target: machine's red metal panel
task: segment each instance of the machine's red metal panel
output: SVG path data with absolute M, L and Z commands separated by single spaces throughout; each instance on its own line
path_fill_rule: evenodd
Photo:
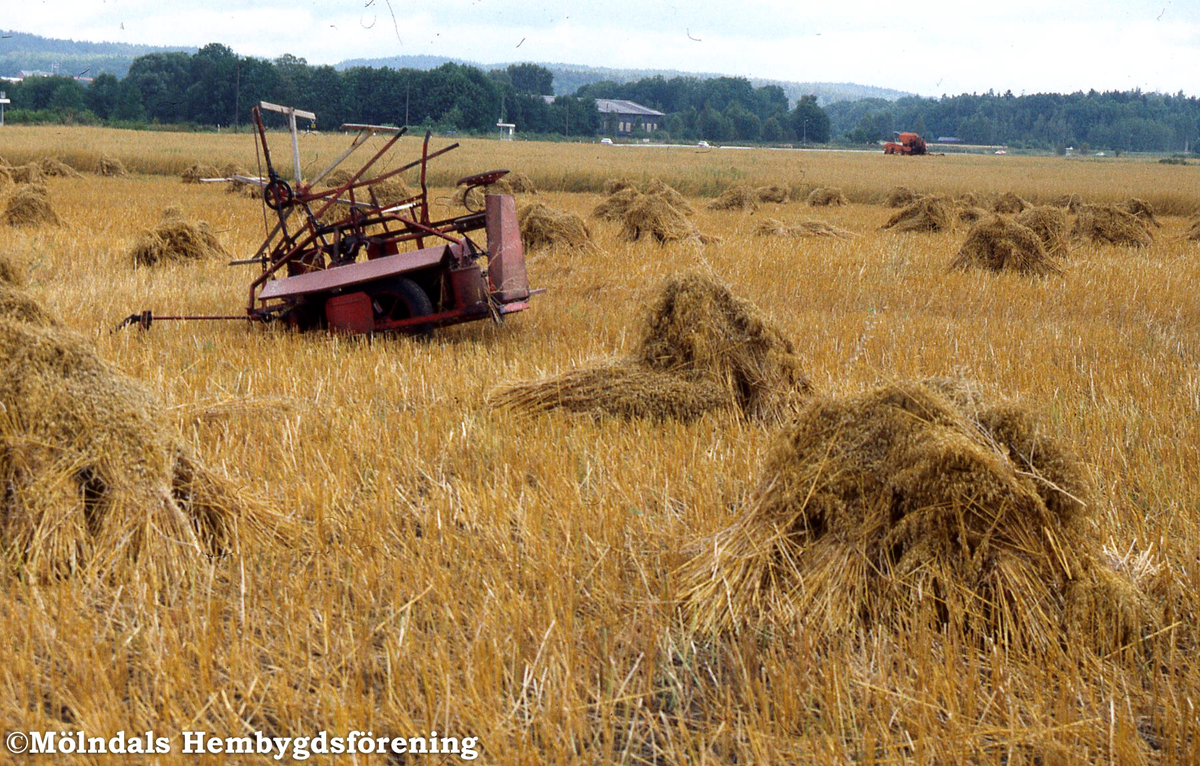
M 375 330 L 374 315 L 371 297 L 362 291 L 331 297 L 325 304 L 326 321 L 331 329 L 351 334 L 371 333 Z
M 530 295 L 520 231 L 514 199 L 511 195 L 486 195 L 486 228 L 489 252 L 489 275 L 495 290 L 495 296 L 502 303 L 527 299 Z
M 316 292 L 323 292 L 369 282 L 438 264 L 449 250 L 455 256 L 458 245 L 441 245 L 417 250 L 289 277 L 267 282 L 257 298 L 261 300 L 298 296 Z
M 471 264 L 463 268 L 453 269 L 449 271 L 451 285 L 454 297 L 454 305 L 458 307 L 465 307 L 485 303 L 487 299 L 487 285 L 482 271 L 478 266 Z

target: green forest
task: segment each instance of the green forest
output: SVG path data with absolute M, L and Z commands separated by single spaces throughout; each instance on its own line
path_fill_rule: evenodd
M 134 127 L 165 126 L 204 129 L 245 125 L 251 106 L 261 100 L 297 106 L 317 113 L 324 129 L 346 123 L 409 125 L 446 132 L 490 134 L 499 120 L 516 124 L 519 135 L 548 138 L 597 136 L 604 129 L 594 99 L 628 99 L 666 114 L 655 140 L 867 145 L 891 138 L 894 132 L 914 130 L 931 140 L 949 136 L 966 143 L 1062 152 L 1067 149 L 1170 153 L 1195 152 L 1200 140 L 1200 98 L 1129 91 L 1017 95 L 1010 92 L 896 99 L 868 98 L 819 106 L 815 95 L 791 101 L 779 85 L 756 86 L 742 77 L 652 76 L 629 82 L 595 81 L 550 101 L 542 97 L 554 92 L 553 72 L 537 64 L 515 64 L 492 70 L 451 62 L 432 69 L 313 66 L 292 54 L 269 60 L 239 56 L 225 45 L 213 43 L 196 51 L 153 52 L 134 58 L 124 77 L 103 73 L 88 82 L 65 76 L 33 77 L 4 86 L 12 102 L 6 116 L 13 123 L 64 122 Z

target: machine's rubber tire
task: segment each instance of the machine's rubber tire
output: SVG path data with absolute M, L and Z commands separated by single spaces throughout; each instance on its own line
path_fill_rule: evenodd
M 432 302 L 428 294 L 414 281 L 406 277 L 396 277 L 373 286 L 367 290 L 374 303 L 377 319 L 394 320 L 427 316 L 434 313 Z M 422 337 L 431 336 L 433 328 L 432 324 L 416 324 L 405 331 L 412 335 Z

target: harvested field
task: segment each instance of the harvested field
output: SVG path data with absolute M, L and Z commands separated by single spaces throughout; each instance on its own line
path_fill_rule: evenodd
M 462 146 L 430 163 L 430 199 L 448 199 L 458 178 L 498 166 L 526 172 L 540 189 L 535 201 L 588 220 L 596 255 L 530 257 L 531 308 L 503 319 L 439 329 L 427 340 L 387 336 L 354 339 L 240 322 L 162 322 L 109 334 L 128 314 L 240 315 L 257 268 L 209 258 L 170 268 L 130 268 L 129 246 L 170 201 L 210 225 L 235 259 L 252 257 L 263 234 L 261 204 L 224 195 L 222 185 L 182 185 L 179 174 L 192 164 L 257 166 L 249 135 L 13 125 L 0 152 L 17 164 L 54 154 L 87 172 L 102 153 L 124 160 L 130 178 L 47 179 L 52 201 L 70 227 L 4 228 L 3 244 L 27 295 L 70 333 L 150 400 L 135 418 L 162 427 L 153 443 L 186 444 L 190 459 L 153 458 L 180 477 L 145 481 L 178 505 L 192 462 L 292 521 L 288 540 L 244 529 L 217 556 L 189 545 L 190 514 L 144 547 L 114 550 L 92 533 L 77 538 L 94 556 L 62 577 L 39 580 L 15 547 L 0 607 L 0 714 L 7 730 L 172 735 L 162 766 L 185 766 L 179 731 L 302 737 L 321 731 L 478 737 L 479 763 L 998 764 L 1191 764 L 1200 762 L 1200 562 L 1200 416 L 1198 396 L 1200 245 L 1185 238 L 1200 207 L 1193 167 L 1168 166 L 1130 152 L 1093 160 L 1030 155 L 897 158 L 874 152 L 723 150 L 435 136 L 430 147 Z M 1011 191 L 1032 202 L 1075 193 L 1098 205 L 1143 198 L 1163 227 L 1138 251 L 1100 241 L 1074 241 L 1061 279 L 947 269 L 968 233 L 899 236 L 879 228 L 893 212 L 878 202 L 896 184 L 957 200 Z M 790 344 L 813 388 L 779 419 L 747 417 L 726 387 L 633 363 L 671 274 L 702 273 L 757 309 Z M 687 221 L 722 244 L 702 247 L 623 239 L 621 225 L 589 217 L 606 178 L 661 179 L 697 210 Z M 739 550 L 713 546 L 775 496 L 803 469 L 820 479 L 805 512 L 810 533 L 784 534 Z M 978 407 L 887 408 L 894 433 L 860 407 L 878 391 L 934 378 L 978 381 Z M 748 551 L 747 569 L 767 546 L 782 552 L 764 587 L 695 600 L 685 571 Z M 559 373 L 584 413 L 492 407 L 487 396 L 505 381 L 534 381 Z M 72 506 L 96 510 L 94 482 L 44 472 L 46 523 L 73 530 Z M 751 215 L 707 210 L 706 202 L 735 184 L 804 191 Z M 761 237 L 756 228 L 768 216 L 793 226 L 809 216 L 858 234 L 854 239 Z M 808 407 L 847 424 L 838 438 L 812 418 L 803 459 L 772 461 Z M 304 168 L 324 168 L 348 143 L 329 123 L 301 144 Z M 982 413 L 1009 406 L 1027 412 L 1038 438 L 1030 451 Z M 1084 476 L 1078 491 L 1044 467 L 1045 443 L 1070 454 Z M 852 204 L 813 211 L 802 204 L 814 181 L 843 189 Z M 707 632 L 694 627 L 723 600 L 738 607 L 742 628 Z M 171 506 L 131 489 L 104 493 L 152 516 Z M 886 491 L 877 506 L 836 492 L 859 481 Z M 1046 502 L 1062 489 L 1085 503 L 1075 516 L 1056 514 Z M 640 374 L 622 385 L 588 372 L 621 363 Z M 849 443 L 856 423 L 880 436 L 878 453 Z M 598 387 L 625 401 L 612 416 L 592 410 Z M 41 414 L 36 435 L 14 440 L 29 452 L 52 430 Z M 20 431 L 0 413 L 0 456 Z M 89 763 L 110 757 L 60 754 L 49 761 Z M 1014 513 L 1001 516 L 987 497 L 1007 499 Z M 80 407 L 100 389 L 78 383 Z M 861 614 L 848 601 L 869 583 Z M 819 473 L 812 444 L 831 453 Z M 6 515 L 17 485 L 2 484 Z M 273 759 L 222 754 L 212 762 Z M 838 524 L 815 529 L 816 509 Z
M 655 177 L 650 180 L 646 185 L 644 193 L 649 195 L 658 196 L 677 210 L 688 216 L 692 216 L 696 213 L 695 209 L 680 192 Z
M 610 178 L 605 181 L 601 189 L 605 195 L 611 196 L 621 191 L 628 189 L 639 191 L 637 185 L 631 180 L 627 178 Z
M 25 285 L 27 281 L 26 271 L 18 262 L 17 258 L 9 252 L 0 250 L 0 285 L 4 285 L 16 287 L 21 287 Z
M 9 319 L 24 323 L 43 326 L 48 326 L 58 324 L 52 315 L 29 293 L 24 289 L 9 282 L 0 279 L 0 319 Z
M 981 207 L 967 206 L 958 208 L 956 212 L 957 220 L 970 224 L 992 215 L 993 214 Z
M 517 171 L 508 173 L 504 178 L 508 183 L 512 193 L 533 194 L 539 193 L 536 185 L 528 175 L 522 172 Z
M 1071 213 L 1075 213 L 1086 204 L 1082 197 L 1076 193 L 1058 195 L 1054 200 L 1052 204 L 1057 207 L 1067 208 Z
M 615 189 L 607 197 L 594 207 L 591 215 L 596 218 L 609 221 L 622 221 L 627 211 L 641 195 L 635 187 L 623 186 Z
M 494 407 L 532 413 L 560 410 L 600 418 L 612 416 L 628 419 L 671 420 L 690 422 L 708 413 L 729 408 L 730 403 L 727 391 L 711 381 L 689 379 L 672 373 L 655 371 L 625 360 L 619 360 L 594 367 L 568 371 L 558 375 L 530 382 L 511 384 L 494 391 L 489 400 Z
M 647 314 L 640 343 L 634 357 L 643 366 L 649 369 L 714 382 L 729 391 L 743 412 L 752 417 L 766 419 L 784 417 L 797 396 L 804 396 L 812 389 L 792 342 L 754 305 L 732 294 L 729 289 L 708 277 L 692 274 L 668 280 Z
M 1038 233 L 1007 216 L 992 215 L 975 223 L 968 232 L 965 242 L 951 264 L 951 268 L 960 269 L 977 268 L 995 272 L 1012 271 L 1020 274 L 1042 276 L 1061 272 L 1051 260 Z

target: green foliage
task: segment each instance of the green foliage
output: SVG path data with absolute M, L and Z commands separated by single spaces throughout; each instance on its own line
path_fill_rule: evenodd
M 797 139 L 804 143 L 827 143 L 830 138 L 830 119 L 823 109 L 817 105 L 817 101 L 814 95 L 802 96 L 796 106 L 789 115 L 791 125 Z
M 965 94 L 938 98 L 905 97 L 894 101 L 874 99 L 832 104 L 826 107 L 834 135 L 855 142 L 875 141 L 889 137 L 893 131 L 913 130 L 932 140 L 942 136 L 953 136 L 972 144 L 1003 144 L 1063 152 L 1067 146 L 1081 147 L 1085 143 L 1098 149 L 1129 151 L 1182 151 L 1200 143 L 1200 99 L 1179 94 L 1171 95 L 1135 91 L 1079 92 L 1068 94 Z
M 515 93 L 533 95 L 549 95 L 553 93 L 553 75 L 549 69 L 532 63 L 511 64 L 505 69 Z
M 788 100 L 781 87 L 774 85 L 755 87 L 745 78 L 727 77 L 700 78 L 688 76 L 669 79 L 657 75 L 628 83 L 602 81 L 580 87 L 579 95 L 595 98 L 630 100 L 670 115 L 663 123 L 667 133 L 674 139 L 700 139 L 722 141 L 775 141 L 785 137 L 781 128 L 776 139 L 763 136 L 764 124 L 773 119 L 776 125 L 781 125 L 788 111 Z
M 491 133 L 499 117 L 516 124 L 518 132 L 541 135 L 595 135 L 602 124 L 592 102 L 597 98 L 628 99 L 665 113 L 661 135 L 677 140 L 826 142 L 832 139 L 868 144 L 891 138 L 894 131 L 915 130 L 930 140 L 949 135 L 973 144 L 1002 144 L 1063 152 L 1069 146 L 1133 152 L 1195 152 L 1200 145 L 1200 98 L 1134 91 L 1018 95 L 993 92 L 940 97 L 862 98 L 823 105 L 818 96 L 802 94 L 789 112 L 795 84 L 754 86 L 747 78 L 651 75 L 625 82 L 629 71 L 589 69 L 576 95 L 547 104 L 539 97 L 564 87 L 562 68 L 523 63 L 485 73 L 481 68 L 460 63 L 419 60 L 414 68 L 359 66 L 343 70 L 309 65 L 305 59 L 288 54 L 271 61 L 239 56 L 225 45 L 213 43 L 193 52 L 156 50 L 132 59 L 125 77 L 97 72 L 90 86 L 66 76 L 34 77 L 7 86 L 13 120 L 103 121 L 111 123 L 213 126 L 246 123 L 251 105 L 261 100 L 294 105 L 319 114 L 323 128 L 350 122 L 439 126 L 444 129 Z M 14 33 L 17 44 L 28 38 L 60 57 L 82 44 Z M 130 52 L 133 46 L 110 48 L 102 45 L 87 49 L 98 56 Z M 596 81 L 602 72 L 612 72 L 613 78 Z

